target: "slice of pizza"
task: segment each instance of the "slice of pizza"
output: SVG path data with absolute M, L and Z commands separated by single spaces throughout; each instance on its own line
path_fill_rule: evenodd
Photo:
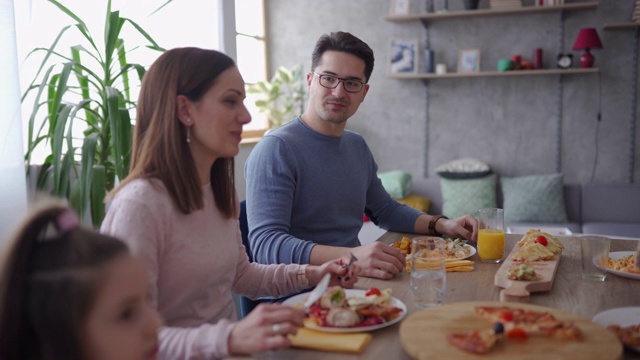
M 499 322 L 503 324 L 505 333 L 507 334 L 515 329 L 519 329 L 525 332 L 529 336 L 540 336 L 553 337 L 571 340 L 581 341 L 583 337 L 581 330 L 571 321 L 563 321 L 556 319 L 553 315 L 548 312 L 543 312 L 503 306 L 501 307 L 476 307 L 476 312 L 491 323 L 495 323 Z
M 533 243 L 535 244 L 530 244 L 523 247 L 517 252 L 511 256 L 511 260 L 515 262 L 523 262 L 546 261 L 554 259 L 555 254 L 545 246 L 538 243 Z
M 447 335 L 447 339 L 450 344 L 459 349 L 468 352 L 479 354 L 484 354 L 489 352 L 499 338 L 492 329 L 481 329 L 477 330 L 473 330 L 465 332 L 455 332 Z
M 546 244 L 545 246 L 555 254 L 559 253 L 564 249 L 564 245 L 560 242 L 558 238 L 546 232 L 535 229 L 530 229 L 522 238 L 517 244 L 518 246 L 523 247 L 532 244 L 536 243 L 536 239 L 540 236 L 544 237 Z

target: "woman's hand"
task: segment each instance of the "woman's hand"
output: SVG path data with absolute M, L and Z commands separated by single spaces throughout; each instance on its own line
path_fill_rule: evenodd
M 357 261 L 348 266 L 350 258 L 341 258 L 327 262 L 319 266 L 308 265 L 306 269 L 306 274 L 310 285 L 314 286 L 317 285 L 325 274 L 330 273 L 331 275 L 330 285 L 340 285 L 345 288 L 353 288 L 358 279 L 358 276 L 360 272 L 360 268 L 357 263 Z
M 289 347 L 291 343 L 287 336 L 296 333 L 298 327 L 302 327 L 305 315 L 302 310 L 292 307 L 279 304 L 271 304 L 261 303 L 243 319 L 238 322 L 230 334 L 228 341 L 229 354 L 234 355 L 257 353 L 263 352 L 269 350 Z

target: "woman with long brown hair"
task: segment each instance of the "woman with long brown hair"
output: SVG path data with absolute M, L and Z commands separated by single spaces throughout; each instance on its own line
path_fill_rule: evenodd
M 151 273 L 152 299 L 168 325 L 160 333 L 160 356 L 167 358 L 218 358 L 233 354 L 246 354 L 289 346 L 288 334 L 294 333 L 303 323 L 304 314 L 301 310 L 277 304 L 261 304 L 241 321 L 236 321 L 236 311 L 232 293 L 254 298 L 261 296 L 277 296 L 298 292 L 318 283 L 325 273 L 332 273 L 334 285 L 343 277 L 343 286 L 352 287 L 357 278 L 353 273 L 347 276 L 343 258 L 319 266 L 301 265 L 265 265 L 249 262 L 242 242 L 238 224 L 239 204 L 234 183 L 234 157 L 239 151 L 243 125 L 250 121 L 250 116 L 243 103 L 246 85 L 232 59 L 218 51 L 195 48 L 176 48 L 166 52 L 156 60 L 144 77 L 138 104 L 130 175 L 110 195 L 112 200 L 101 230 L 127 240 L 135 253 L 142 257 Z

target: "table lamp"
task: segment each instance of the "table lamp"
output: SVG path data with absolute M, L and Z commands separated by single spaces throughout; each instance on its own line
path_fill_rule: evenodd
M 595 48 L 599 49 L 603 48 L 602 44 L 598 35 L 595 28 L 582 28 L 579 33 L 577 38 L 573 46 L 573 50 L 580 50 L 584 49 L 586 51 L 579 57 L 579 63 L 581 68 L 588 68 L 592 67 L 594 62 L 594 56 L 590 53 L 590 49 Z

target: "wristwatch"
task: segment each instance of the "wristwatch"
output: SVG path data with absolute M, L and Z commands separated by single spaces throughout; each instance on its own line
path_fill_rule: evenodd
M 449 218 L 443 215 L 434 215 L 436 216 L 432 216 L 429 222 L 428 227 L 429 233 L 436 236 L 441 236 L 442 234 L 437 231 L 435 226 L 436 226 L 437 221 L 443 218 L 448 219 Z
M 557 65 L 559 68 L 566 69 L 571 67 L 573 62 L 573 54 L 562 54 L 562 53 L 557 55 Z

